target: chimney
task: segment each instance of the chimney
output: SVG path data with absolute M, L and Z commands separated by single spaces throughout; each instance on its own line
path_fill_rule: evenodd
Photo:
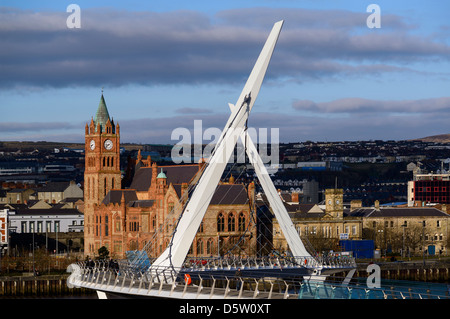
M 158 174 L 157 169 L 157 165 L 154 161 L 151 166 L 152 168 L 152 179 L 151 183 L 156 185 L 156 179 Z
M 186 196 L 185 200 L 187 200 L 187 195 L 184 194 L 186 193 L 188 188 L 188 184 L 186 183 L 182 183 L 181 188 L 181 197 L 182 199 L 185 195 Z
M 352 200 L 350 204 L 351 208 L 350 206 L 350 211 L 352 211 L 362 207 L 362 201 L 360 200 Z
M 299 193 L 297 192 L 292 192 L 291 197 L 291 201 L 297 203 L 299 203 Z
M 379 199 L 378 201 L 377 199 L 374 203 L 375 209 L 378 210 L 380 209 Z
M 253 200 L 255 196 L 255 186 L 254 182 L 251 182 L 248 187 L 248 197 Z

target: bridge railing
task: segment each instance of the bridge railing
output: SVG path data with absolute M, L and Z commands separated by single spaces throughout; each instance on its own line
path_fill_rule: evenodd
M 169 294 L 178 293 L 177 297 L 182 297 L 189 292 L 191 297 L 199 297 L 202 293 L 226 298 L 269 298 L 332 299 L 449 299 L 448 292 L 444 293 L 429 288 L 425 291 L 421 291 L 393 285 L 377 288 L 369 288 L 361 283 L 343 285 L 341 280 L 333 282 L 316 280 L 314 279 L 292 280 L 265 278 L 225 276 L 199 273 L 188 278 L 178 270 L 164 268 L 158 269 L 154 272 L 138 272 L 128 269 L 118 269 L 105 262 L 95 262 L 91 264 L 83 262 L 71 265 L 71 270 L 75 272 L 69 278 L 71 288 L 81 286 L 86 288 L 125 293 L 133 291 L 144 295 L 165 293 Z
M 211 257 L 187 258 L 183 267 L 185 268 L 196 270 L 201 270 L 210 269 L 208 270 L 223 269 L 251 268 L 255 269 L 264 268 L 279 268 L 294 267 L 317 268 L 323 267 L 336 268 L 356 268 L 356 263 L 354 258 L 346 257 L 318 257 L 306 256 L 302 257 L 282 256 L 250 257 L 230 256 L 228 257 Z

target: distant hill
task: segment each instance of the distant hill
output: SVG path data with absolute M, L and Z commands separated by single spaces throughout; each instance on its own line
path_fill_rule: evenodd
M 74 143 L 52 142 L 40 141 L 36 142 L 28 141 L 2 141 L 0 144 L 0 151 L 13 151 L 17 150 L 26 151 L 32 151 L 36 149 L 41 150 L 52 150 L 55 148 L 63 148 L 63 147 L 75 149 L 84 149 L 84 144 L 78 143 Z
M 439 134 L 441 135 L 437 135 L 421 138 L 416 139 L 414 140 L 419 140 L 424 142 L 428 142 L 445 143 L 450 143 L 450 134 Z
M 13 151 L 20 150 L 25 152 L 29 152 L 35 150 L 49 150 L 51 151 L 56 148 L 84 149 L 85 146 L 84 143 L 75 143 L 55 142 L 39 141 L 35 142 L 31 141 L 0 141 L 0 151 Z M 131 143 L 121 143 L 121 147 L 127 150 L 135 150 L 139 149 L 146 150 L 155 150 L 159 151 L 159 149 L 167 150 L 168 148 L 170 152 L 172 145 L 167 145 L 151 144 L 150 146 L 146 145 Z

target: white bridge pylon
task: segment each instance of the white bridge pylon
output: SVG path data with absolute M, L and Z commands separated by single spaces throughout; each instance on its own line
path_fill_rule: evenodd
M 254 168 L 264 192 L 268 199 L 273 212 L 276 218 L 277 219 L 293 256 L 310 257 L 309 253 L 304 246 L 298 233 L 274 185 L 258 153 L 257 149 L 252 140 L 247 130 L 246 130 L 241 133 L 241 141 L 246 147 L 246 152 L 250 162 Z M 229 103 L 230 110 L 234 108 L 233 104 Z
M 239 136 L 248 141 L 248 156 L 253 165 L 264 190 L 267 195 L 283 233 L 294 256 L 311 256 L 306 250 L 281 200 L 253 143 L 245 130 L 249 114 L 257 97 L 284 21 L 278 21 L 273 27 L 246 83 L 236 103 L 236 107 L 231 107 L 231 114 L 211 156 L 183 212 L 169 245 L 150 267 L 150 271 L 159 272 L 163 269 L 181 269 L 191 245 L 226 166 L 233 152 Z

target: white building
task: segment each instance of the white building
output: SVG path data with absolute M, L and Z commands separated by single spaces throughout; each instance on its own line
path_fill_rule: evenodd
M 54 208 L 52 209 L 28 209 L 13 211 L 9 211 L 9 231 L 19 233 L 29 233 L 64 232 L 84 232 L 84 215 L 76 209 L 58 209 Z

